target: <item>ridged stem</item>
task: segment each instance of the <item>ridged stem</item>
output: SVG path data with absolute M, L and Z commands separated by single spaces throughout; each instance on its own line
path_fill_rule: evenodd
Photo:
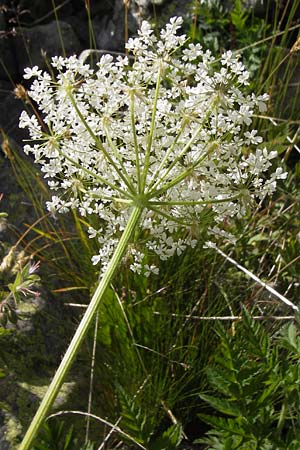
M 18 450 L 30 450 L 34 440 L 53 403 L 56 398 L 70 368 L 77 354 L 91 324 L 105 292 L 111 282 L 113 277 L 127 247 L 130 239 L 139 222 L 142 212 L 142 208 L 134 206 L 133 210 L 115 251 L 106 270 L 77 329 L 69 346 L 39 407 L 27 431 Z

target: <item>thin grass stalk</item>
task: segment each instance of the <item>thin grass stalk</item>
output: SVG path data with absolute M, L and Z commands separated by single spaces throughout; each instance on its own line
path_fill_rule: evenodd
M 107 434 L 104 438 L 102 442 L 98 448 L 98 450 L 102 450 L 104 449 L 106 444 L 112 435 L 116 430 L 116 426 L 117 428 L 119 424 L 122 419 L 122 417 L 119 417 L 117 421 L 116 421 L 114 425 Z
M 73 266 L 73 260 L 70 253 L 70 249 L 64 243 L 72 239 L 66 236 L 61 224 L 59 230 L 49 218 L 49 213 L 45 214 L 43 205 L 44 201 L 44 195 L 49 196 L 48 190 L 38 175 L 37 176 L 31 163 L 20 157 L 17 151 L 11 146 L 11 154 L 9 157 L 11 165 L 18 183 L 30 199 L 38 219 L 34 223 L 27 227 L 27 229 L 21 236 L 18 241 L 17 245 L 24 241 L 24 239 L 28 233 L 32 231 L 38 234 L 40 238 L 43 238 L 52 242 L 60 246 L 70 266 Z M 31 239 L 29 243 L 27 243 L 24 249 L 26 251 L 31 251 L 31 255 L 33 256 L 37 254 L 39 259 L 43 259 L 42 250 L 49 247 L 50 243 L 39 248 L 35 248 L 31 245 L 35 242 L 35 239 Z M 77 231 L 79 231 L 79 220 L 75 212 L 73 214 Z M 34 181 L 40 188 L 40 195 L 37 195 L 37 190 L 33 188 L 32 182 Z M 88 250 L 88 244 L 84 238 L 84 234 L 82 230 L 80 234 L 82 242 L 86 243 L 86 247 Z M 36 228 L 39 223 L 40 227 Z
M 284 61 L 282 60 L 282 52 L 274 52 L 276 40 L 277 36 L 281 35 L 280 46 L 283 49 L 289 47 L 288 42 L 288 38 L 289 32 L 295 27 L 291 26 L 293 22 L 296 17 L 297 9 L 300 3 L 299 0 L 289 5 L 289 0 L 286 4 L 283 12 L 279 18 L 279 8 L 276 4 L 276 11 L 274 23 L 274 31 L 272 43 L 270 48 L 262 71 L 260 77 L 260 82 L 261 90 L 266 89 L 266 86 L 273 87 L 276 82 L 276 77 L 273 76 Z M 283 20 L 287 20 L 284 26 L 284 30 L 280 33 L 276 33 L 276 29 L 280 30 Z M 270 74 L 264 82 L 263 81 L 266 77 L 267 74 Z M 286 86 L 288 84 L 287 82 L 283 84 Z M 284 60 L 287 58 L 284 56 Z M 268 83 L 266 82 L 272 80 Z
M 85 444 L 87 444 L 89 440 L 90 424 L 90 417 L 92 406 L 93 393 L 94 377 L 95 362 L 96 358 L 97 338 L 98 333 L 99 317 L 99 313 L 97 310 L 94 328 L 93 345 L 91 358 L 90 377 L 89 389 L 88 402 L 88 406 L 87 411 L 89 415 L 87 416 L 86 427 Z
M 59 21 L 57 13 L 57 9 L 55 4 L 55 0 L 51 0 L 54 14 L 55 16 L 56 23 L 59 37 L 62 50 L 62 53 L 64 57 L 66 57 L 66 53 L 65 49 L 64 42 L 62 34 L 60 24 L 59 26 Z
M 128 222 L 120 239 L 117 247 L 111 259 L 107 269 L 102 278 L 80 323 L 60 365 L 57 370 L 53 379 L 26 433 L 20 446 L 19 450 L 30 450 L 34 440 L 52 405 L 57 396 L 62 385 L 77 354 L 91 324 L 98 309 L 105 292 L 113 277 L 127 247 L 130 239 L 134 231 L 139 223 L 142 212 L 142 208 L 135 206 L 132 211 Z
M 124 0 L 124 41 L 125 43 L 128 42 L 128 14 L 129 4 L 129 0 Z M 125 49 L 127 55 L 127 48 L 126 50 Z
M 158 316 L 169 315 L 172 317 L 180 318 L 184 318 L 188 320 L 201 321 L 206 321 L 204 322 L 213 321 L 240 321 L 244 319 L 243 316 L 229 315 L 231 316 L 199 316 L 187 314 L 188 315 L 172 313 L 164 314 L 158 311 L 154 311 L 153 314 Z M 295 315 L 282 316 L 266 315 L 256 315 L 251 317 L 251 319 L 255 320 L 264 321 L 264 320 L 283 321 L 287 320 L 289 321 L 297 319 Z
M 198 20 L 198 0 L 194 0 L 194 4 L 192 6 L 192 23 L 191 38 L 193 42 L 195 41 L 197 28 Z
M 297 312 L 299 312 L 299 307 L 297 306 L 274 289 L 269 285 L 261 280 L 254 274 L 244 267 L 240 265 L 240 264 L 217 247 L 213 245 L 213 247 L 216 251 L 218 253 L 244 273 L 249 277 L 253 279 L 257 283 L 268 291 L 282 302 L 291 307 Z
M 137 446 L 144 450 L 147 450 L 144 446 L 135 439 L 132 436 L 125 432 L 117 426 L 100 417 L 93 414 L 89 414 L 91 418 L 92 418 L 106 425 L 125 437 L 131 441 Z M 85 416 L 89 415 L 85 412 L 74 410 L 69 410 L 67 411 L 59 411 L 58 413 L 52 414 L 49 418 L 55 417 L 67 414 L 79 415 L 84 416 Z
M 136 346 L 136 343 L 133 331 L 126 313 L 121 300 L 118 294 L 114 288 L 113 290 L 121 310 L 129 333 L 132 340 L 132 344 L 136 351 L 138 359 L 143 370 L 146 376 L 148 377 L 149 375 L 145 366 L 144 362 L 138 349 Z
M 92 18 L 91 13 L 90 0 L 85 0 L 85 7 L 87 14 L 88 21 L 89 41 L 89 48 L 92 49 L 96 49 L 97 47 L 97 45 L 93 28 Z M 91 63 L 93 63 L 93 52 L 91 52 Z
M 254 48 L 258 46 L 271 40 L 271 41 L 277 37 L 282 36 L 286 31 L 290 32 L 300 28 L 300 24 L 298 24 L 288 28 L 287 30 L 279 32 L 277 32 L 267 37 L 265 37 L 253 43 L 238 49 L 234 50 L 233 49 L 233 54 L 238 54 L 243 52 L 249 49 Z M 259 87 L 260 83 L 258 83 Z M 269 51 L 268 54 L 269 56 Z

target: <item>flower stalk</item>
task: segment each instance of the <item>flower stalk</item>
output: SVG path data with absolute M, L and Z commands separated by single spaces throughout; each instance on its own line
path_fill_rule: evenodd
M 103 276 L 81 321 L 68 348 L 42 401 L 26 433 L 20 446 L 19 450 L 30 450 L 36 436 L 42 424 L 50 410 L 57 395 L 75 358 L 99 307 L 101 301 L 107 288 L 111 282 L 118 266 L 119 265 L 130 240 L 139 223 L 142 212 L 141 208 L 135 206 L 132 210 L 130 217 L 117 246 L 106 271 Z

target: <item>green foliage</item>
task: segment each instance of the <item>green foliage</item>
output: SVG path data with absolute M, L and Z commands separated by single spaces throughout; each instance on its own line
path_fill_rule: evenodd
M 159 429 L 165 430 L 166 410 L 170 410 L 180 422 L 192 420 L 194 416 L 193 408 L 197 408 L 196 390 L 201 386 L 201 369 L 203 361 L 206 361 L 210 342 L 200 338 L 205 335 L 213 337 L 209 331 L 208 323 L 194 324 L 179 314 L 180 310 L 187 313 L 199 299 L 198 294 L 188 282 L 184 271 L 191 272 L 195 254 L 195 250 L 183 256 L 186 269 L 177 272 L 176 279 L 172 279 L 174 267 L 168 264 L 160 278 L 151 280 L 164 288 L 157 289 L 148 282 L 143 284 L 139 277 L 132 276 L 129 271 L 124 270 L 115 284 L 116 291 L 108 290 L 99 312 L 99 324 L 95 371 L 95 378 L 94 393 L 94 409 L 102 416 L 108 416 L 113 423 L 119 417 L 123 417 L 119 426 L 138 442 L 148 441 L 154 443 L 157 436 L 162 439 Z M 83 366 L 88 366 L 89 362 L 84 356 L 90 356 L 88 351 L 81 356 Z
M 16 245 L 11 245 L 0 241 L 0 249 L 7 253 L 2 259 L 0 266 L 0 281 L 1 285 L 0 292 L 0 379 L 5 378 L 8 372 L 5 355 L 7 351 L 8 342 L 7 338 L 13 333 L 13 329 L 5 329 L 9 327 L 16 329 L 18 325 L 18 320 L 24 318 L 17 308 L 20 307 L 20 303 L 24 303 L 37 295 L 36 288 L 39 286 L 40 278 L 35 272 L 38 266 L 27 262 L 29 257 L 25 257 L 24 252 L 16 252 Z M 0 232 L 8 226 L 6 219 L 9 214 L 2 212 L 0 214 Z M 3 196 L 0 195 L 0 202 Z
M 35 272 L 38 267 L 38 264 L 25 263 L 25 265 L 17 268 L 17 272 L 13 282 L 6 285 L 9 291 L 8 295 L 3 292 L 3 298 L 0 304 L 0 324 L 4 327 L 9 323 L 16 325 L 19 318 L 21 318 L 20 314 L 16 311 L 17 306 L 20 302 L 25 300 L 27 296 L 32 297 L 39 295 L 34 289 L 39 285 L 40 277 Z
M 152 416 L 142 411 L 142 408 L 136 405 L 136 399 L 129 398 L 123 389 L 119 386 L 117 390 L 121 408 L 121 415 L 122 419 L 121 421 L 122 429 L 133 438 L 133 440 L 141 444 L 149 450 L 175 450 L 180 445 L 183 436 L 181 424 L 173 424 L 162 433 L 157 436 L 157 431 L 155 434 L 155 427 L 157 424 L 153 415 Z
M 262 18 L 254 8 L 247 8 L 242 0 L 234 0 L 232 8 L 226 8 L 223 2 L 214 1 L 201 4 L 195 0 L 193 11 L 194 19 L 190 29 L 190 36 L 193 41 L 200 42 L 205 48 L 209 48 L 215 56 L 229 49 L 240 53 L 244 63 L 252 75 L 251 88 L 258 93 L 268 92 L 271 98 L 269 114 L 275 117 L 298 121 L 299 101 L 299 85 L 297 75 L 299 71 L 299 60 L 297 52 L 299 35 L 299 10 L 300 4 L 299 0 L 288 2 L 267 2 L 264 6 L 265 14 Z M 260 130 L 266 127 L 261 123 L 257 128 Z M 282 133 L 277 129 L 277 137 Z M 268 127 L 272 128 L 271 122 Z
M 264 38 L 270 27 L 265 19 L 256 16 L 251 9 L 245 7 L 244 3 L 240 0 L 235 0 L 232 9 L 225 9 L 223 2 L 213 2 L 213 4 L 199 4 L 195 2 L 195 9 L 194 13 L 196 18 L 190 32 L 192 39 L 200 42 L 205 48 L 209 48 L 215 55 L 221 53 L 226 49 L 238 49 L 246 47 Z M 244 50 L 243 55 L 244 62 L 251 73 L 257 71 L 262 63 L 267 51 L 266 45 L 262 44 L 259 46 L 255 46 Z
M 149 443 L 154 430 L 153 429 L 153 417 L 147 415 L 145 410 L 144 412 L 141 407 L 136 404 L 137 403 L 134 398 L 128 396 L 122 387 L 118 385 L 117 391 L 119 400 L 121 405 L 120 411 L 122 418 L 121 425 L 122 423 L 122 429 L 126 431 L 135 441 L 145 446 Z
M 66 429 L 66 424 L 62 421 L 51 420 L 45 423 L 41 431 L 41 435 L 37 443 L 34 443 L 33 450 L 73 450 L 75 445 L 73 427 Z
M 29 294 L 36 295 L 36 294 L 32 289 L 38 285 L 40 281 L 40 277 L 35 273 L 34 273 L 38 266 L 38 265 L 35 266 L 29 263 L 27 263 L 24 267 L 20 268 L 13 282 L 8 284 L 8 287 L 17 304 L 21 300 L 22 296 Z
M 171 425 L 167 430 L 163 432 L 162 436 L 157 438 L 154 442 L 150 442 L 149 446 L 149 450 L 173 450 L 179 447 L 183 437 L 182 429 L 181 425 L 176 423 L 176 424 Z
M 203 421 L 207 422 L 212 428 L 207 434 L 207 438 L 199 441 L 207 444 L 209 449 L 233 448 L 244 449 L 273 449 L 282 450 L 295 447 L 300 441 L 299 425 L 300 419 L 300 389 L 299 385 L 300 373 L 299 353 L 300 349 L 300 330 L 299 323 L 291 323 L 281 328 L 280 333 L 271 336 L 265 329 L 263 325 L 253 320 L 245 309 L 243 319 L 236 327 L 233 335 L 225 328 L 219 328 L 220 343 L 212 363 L 206 370 L 207 375 L 210 385 L 213 389 L 213 394 L 200 394 L 200 398 L 217 412 L 213 414 L 203 413 L 199 415 Z

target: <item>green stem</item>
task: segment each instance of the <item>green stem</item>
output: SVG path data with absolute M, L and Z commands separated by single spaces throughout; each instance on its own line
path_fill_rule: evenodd
M 154 185 L 157 185 L 157 180 L 164 166 L 166 166 L 168 159 L 173 151 L 181 135 L 182 134 L 187 123 L 186 120 L 183 120 L 182 124 L 179 131 L 171 145 L 167 151 L 165 155 L 158 168 L 152 177 L 152 178 L 149 183 L 147 189 L 149 191 L 151 191 Z
M 141 173 L 140 169 L 139 152 L 139 148 L 138 144 L 136 128 L 135 123 L 135 108 L 134 101 L 135 103 L 134 93 L 132 90 L 130 93 L 130 107 L 131 123 L 133 135 L 135 153 L 136 163 L 137 174 L 138 190 L 138 194 L 142 193 L 141 184 Z
M 150 161 L 150 156 L 152 144 L 153 136 L 155 128 L 155 122 L 157 109 L 157 105 L 158 99 L 161 80 L 161 73 L 162 69 L 161 65 L 160 65 L 157 77 L 155 94 L 153 104 L 152 117 L 151 122 L 151 126 L 148 138 L 145 157 L 143 176 L 141 191 L 143 193 L 146 185 L 147 177 Z
M 210 151 L 209 149 L 201 158 L 200 158 L 183 172 L 172 180 L 164 185 L 159 189 L 155 191 L 153 186 L 153 190 L 149 193 L 149 197 L 154 196 L 156 197 L 165 192 L 172 187 L 178 184 L 184 179 L 191 175 L 197 165 L 198 165 L 209 155 Z M 159 181 L 160 182 L 165 176 L 164 174 Z
M 152 205 L 150 209 L 170 221 L 178 224 L 186 228 L 192 225 L 193 224 L 186 222 L 188 221 L 182 220 L 182 221 L 178 219 L 174 216 L 172 216 L 165 212 L 160 208 L 156 208 L 156 207 Z
M 133 187 L 132 188 L 133 185 L 129 176 L 123 163 L 122 159 L 120 155 L 117 147 L 114 143 L 109 132 L 109 128 L 108 127 L 104 125 L 104 129 L 107 140 L 108 143 L 113 152 L 116 159 L 117 160 L 119 161 L 121 168 L 123 175 L 124 173 L 124 178 L 127 180 L 128 184 L 129 189 L 131 185 L 131 191 L 133 194 L 135 191 Z
M 217 100 L 215 99 L 212 104 L 211 108 L 207 112 L 201 121 L 199 126 L 189 140 L 180 153 L 172 162 L 167 168 L 163 174 L 163 175 L 158 178 L 154 185 L 150 185 L 148 191 L 151 195 L 155 190 L 162 182 L 167 176 L 176 164 L 183 158 L 197 138 L 199 134 L 204 127 L 205 122 L 207 121 L 211 114 L 217 103 Z M 159 192 L 163 191 L 165 189 L 160 189 Z M 205 153 L 204 157 L 205 159 L 206 155 Z M 171 147 L 173 148 L 173 143 Z M 176 139 L 177 141 L 177 136 Z
M 90 135 L 93 139 L 97 148 L 102 152 L 105 157 L 109 162 L 117 173 L 119 177 L 120 177 L 131 192 L 134 193 L 135 191 L 131 182 L 128 176 L 127 177 L 121 172 L 124 171 L 127 176 L 127 173 L 122 165 L 122 171 L 119 169 L 116 164 L 105 149 L 101 141 L 93 131 L 87 122 L 80 110 L 74 98 L 70 92 L 68 95 L 72 104 L 78 115 L 81 121 Z
M 112 188 L 112 190 L 115 190 L 119 192 L 126 197 L 129 197 L 129 194 L 125 191 L 120 188 L 116 185 L 110 182 L 106 179 L 96 174 L 91 170 L 88 169 L 74 160 L 64 153 L 57 147 L 58 152 L 67 160 L 71 162 L 73 164 L 80 170 L 88 174 L 93 178 L 98 181 Z
M 149 201 L 149 205 L 150 209 L 151 209 L 153 205 L 164 206 L 193 206 L 202 205 L 213 204 L 224 203 L 237 200 L 241 197 L 241 194 L 238 194 L 234 196 L 221 199 L 209 199 L 201 201 L 182 201 L 178 200 L 172 201 Z
M 113 277 L 127 247 L 130 239 L 139 222 L 142 212 L 142 208 L 135 206 L 133 209 L 127 224 L 121 237 L 117 247 L 111 259 L 107 269 L 103 276 L 80 323 L 70 344 L 60 365 L 57 370 L 53 379 L 27 431 L 18 450 L 30 450 L 34 440 L 53 403 L 56 398 L 70 368 L 86 335 L 105 292 Z

